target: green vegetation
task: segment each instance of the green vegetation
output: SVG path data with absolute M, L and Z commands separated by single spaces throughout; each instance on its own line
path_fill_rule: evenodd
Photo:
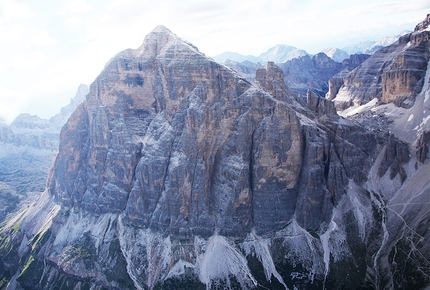
M 0 279 L 0 289 L 5 289 L 6 286 L 9 281 L 10 280 L 7 280 L 4 276 L 4 279 L 3 277 L 1 281 Z
M 17 281 L 21 282 L 25 285 L 33 285 L 37 284 L 40 280 L 42 276 L 43 272 L 44 263 L 38 259 L 31 255 L 30 256 L 17 279 Z
M 34 237 L 32 240 L 32 253 L 37 253 L 43 245 L 44 245 L 51 235 L 51 230 L 49 229 L 44 232 L 40 232 L 34 236 Z
M 19 231 L 22 221 L 23 220 L 19 220 L 17 223 L 12 226 L 12 229 L 15 233 Z

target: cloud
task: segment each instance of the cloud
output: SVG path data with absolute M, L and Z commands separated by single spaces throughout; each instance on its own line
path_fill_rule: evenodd
M 61 9 L 60 13 L 61 15 L 78 13 L 87 12 L 92 10 L 92 6 L 89 4 L 84 0 L 69 0 L 65 6 Z
M 10 0 L 4 0 L 0 2 L 1 12 L 1 19 L 6 21 L 19 19 L 23 19 L 32 17 L 36 16 L 36 13 L 30 9 L 26 3 L 17 3 L 16 1 Z

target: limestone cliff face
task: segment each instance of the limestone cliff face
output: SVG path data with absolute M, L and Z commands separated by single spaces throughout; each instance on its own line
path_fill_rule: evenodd
M 418 25 L 414 32 L 400 37 L 399 41 L 389 46 L 383 48 L 379 50 L 344 78 L 342 86 L 337 90 L 338 84 L 333 86 L 333 90 L 328 95 L 329 98 L 334 100 L 338 109 L 342 110 L 352 106 L 358 106 L 366 103 L 375 98 L 386 103 L 393 103 L 399 107 L 410 108 L 413 104 L 415 100 L 415 96 L 421 91 L 424 81 L 424 77 L 427 69 L 427 64 L 430 58 L 429 43 L 430 32 L 425 29 L 425 21 Z
M 352 174 L 353 166 L 345 171 L 339 167 L 338 160 L 349 158 L 351 152 L 364 161 L 372 157 L 373 149 L 367 150 L 368 156 L 355 144 L 347 151 L 336 146 L 337 139 L 345 137 L 319 127 L 313 114 L 295 100 L 283 81 L 284 75 L 281 69 L 272 63 L 257 71 L 256 80 L 264 90 L 259 90 L 230 70 L 208 59 L 195 48 L 163 27 L 159 27 L 148 35 L 140 48 L 122 52 L 112 60 L 91 87 L 87 101 L 73 115 L 62 131 L 60 149 L 49 186 L 50 192 L 65 206 L 78 208 L 93 213 L 113 213 L 124 212 L 124 221 L 133 226 L 149 228 L 179 237 L 188 238 L 194 235 L 209 237 L 216 231 L 225 236 L 244 237 L 254 227 L 258 233 L 265 233 L 285 227 L 294 216 L 305 229 L 317 230 L 323 222 L 329 222 L 338 191 L 327 189 L 326 183 L 334 188 L 344 186 L 348 176 L 362 183 L 366 176 Z M 331 121 L 328 126 L 334 126 L 336 131 L 356 131 Z M 329 174 L 331 166 L 344 177 L 340 181 Z M 375 138 L 362 132 L 363 137 L 376 146 Z M 337 156 L 334 165 L 331 161 L 333 155 Z

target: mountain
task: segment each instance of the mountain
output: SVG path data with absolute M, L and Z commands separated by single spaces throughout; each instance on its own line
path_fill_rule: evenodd
M 270 48 L 265 52 L 258 56 L 258 57 L 250 55 L 245 56 L 238 53 L 232 52 L 225 52 L 219 55 L 214 56 L 213 59 L 219 63 L 224 64 L 229 61 L 233 61 L 239 63 L 241 63 L 245 61 L 252 62 L 256 64 L 261 63 L 265 63 L 271 61 L 277 63 L 282 63 L 289 60 L 302 56 L 308 55 L 309 54 L 305 51 L 292 46 L 284 45 L 277 45 Z
M 387 36 L 383 37 L 377 41 L 365 41 L 352 45 L 343 48 L 341 49 L 349 54 L 372 54 L 378 50 L 384 47 L 392 44 L 399 40 L 399 38 L 405 35 L 410 33 L 410 31 L 403 31 L 397 35 L 391 36 Z
M 334 89 L 338 91 L 334 100 L 338 109 L 345 109 L 353 105 L 358 106 L 367 103 L 373 99 L 388 103 L 393 103 L 401 107 L 408 108 L 414 104 L 415 97 L 422 89 L 427 68 L 427 64 L 430 54 L 427 44 L 428 40 L 427 32 L 424 30 L 404 35 L 394 44 L 379 50 L 344 78 L 340 87 Z
M 208 58 L 194 46 L 160 25 L 146 36 L 140 48 L 124 50 L 114 57 L 92 84 L 86 99 L 74 112 L 61 130 L 59 151 L 49 176 L 46 189 L 39 199 L 3 224 L 0 233 L 0 269 L 2 285 L 11 288 L 38 289 L 370 289 L 423 289 L 429 285 L 430 234 L 428 230 L 430 182 L 428 150 L 430 140 L 424 111 L 430 87 L 426 77 L 421 90 L 415 97 L 395 98 L 392 89 L 377 112 L 373 113 L 374 104 L 337 114 L 334 102 L 307 91 L 306 100 L 295 96 L 287 85 L 283 69 L 272 62 L 256 70 L 254 85 L 233 70 Z M 381 69 L 393 79 L 400 76 L 401 65 L 409 62 L 409 57 L 428 71 L 426 54 L 412 54 L 414 49 L 428 50 L 429 31 L 418 30 L 403 39 L 404 56 L 396 46 L 386 48 L 399 53 L 372 56 L 355 68 L 351 67 L 365 57 L 349 58 L 345 80 L 367 80 L 367 89 L 377 86 Z M 354 82 L 345 82 L 335 99 L 345 90 L 352 97 Z M 333 61 L 324 54 L 320 54 L 322 68 L 329 68 Z M 406 119 L 417 124 L 418 135 L 411 135 Z M 393 66 L 381 66 L 382 61 L 397 63 Z M 401 114 L 413 109 L 416 116 Z
M 363 61 L 370 55 L 352 55 L 340 63 L 333 60 L 324 53 L 320 53 L 311 57 L 308 55 L 296 58 L 279 65 L 282 69 L 285 75 L 285 81 L 292 93 L 296 95 L 306 96 L 308 90 L 311 90 L 321 96 L 325 96 L 329 89 L 328 81 L 342 70 L 347 70 L 348 72 L 359 65 Z M 250 82 L 255 82 L 255 75 L 258 68 L 263 68 L 260 63 L 256 64 L 248 61 L 241 62 L 227 61 L 223 64 L 233 70 Z
M 374 46 L 376 42 L 377 41 L 363 41 L 358 43 L 342 48 L 342 50 L 349 54 L 365 54 L 365 52 L 371 50 Z
M 62 108 L 60 113 L 48 120 L 29 114 L 21 114 L 8 126 L 5 124 L 0 124 L 0 201 L 3 205 L 0 210 L 0 222 L 2 222 L 7 215 L 17 208 L 19 202 L 24 200 L 28 197 L 32 196 L 44 191 L 46 187 L 47 175 L 52 164 L 54 158 L 58 151 L 60 130 L 62 126 L 67 120 L 76 108 L 78 104 L 82 102 L 88 90 L 88 86 L 84 85 L 80 85 L 76 95 L 66 107 Z
M 420 269 L 429 269 L 430 235 L 428 228 L 430 213 L 428 201 L 430 197 L 429 144 L 430 126 L 428 122 L 430 111 L 429 95 L 430 91 L 429 77 L 430 73 L 430 33 L 429 29 L 430 13 L 424 21 L 418 24 L 413 32 L 403 36 L 395 43 L 378 51 L 359 66 L 343 77 L 343 81 L 336 94 L 330 95 L 343 116 L 362 124 L 372 130 L 389 130 L 391 138 L 402 140 L 404 148 L 410 152 L 405 156 L 402 149 L 387 145 L 384 158 L 390 156 L 399 156 L 405 166 L 397 166 L 401 173 L 400 181 L 389 186 L 383 183 L 372 187 L 380 192 L 381 199 L 385 213 L 384 245 L 379 252 L 380 260 L 374 265 L 384 273 L 378 279 L 387 285 L 386 288 L 397 289 L 404 289 L 408 288 L 423 289 L 429 284 L 429 278 Z M 394 172 L 389 170 L 388 180 L 394 180 Z
M 366 57 L 358 55 L 352 55 L 341 63 L 334 61 L 324 53 L 320 53 L 311 57 L 309 56 L 304 56 L 290 60 L 280 65 L 285 75 L 285 82 L 294 94 L 304 96 L 306 96 L 308 90 L 310 90 L 323 97 L 329 90 L 329 86 L 328 81 L 334 76 L 347 68 L 352 69 L 359 65 Z
M 344 51 L 337 48 L 328 48 L 322 51 L 324 53 L 333 60 L 337 62 L 342 63 L 343 60 L 349 58 L 349 54 Z
M 212 57 L 216 62 L 224 64 L 228 61 L 233 61 L 239 63 L 246 61 L 254 63 L 258 63 L 262 61 L 259 57 L 257 57 L 250 55 L 242 55 L 238 53 L 234 52 L 224 52 L 218 55 Z
M 264 53 L 262 53 L 259 57 L 263 62 L 264 63 L 270 61 L 277 63 L 283 63 L 289 60 L 299 57 L 304 56 L 309 54 L 305 51 L 292 46 L 286 45 L 276 45 Z
M 230 60 L 226 60 L 223 64 L 228 67 L 239 73 L 242 76 L 248 81 L 252 83 L 255 82 L 255 76 L 257 69 L 264 67 L 259 63 L 260 62 L 256 63 L 248 61 L 238 62 Z

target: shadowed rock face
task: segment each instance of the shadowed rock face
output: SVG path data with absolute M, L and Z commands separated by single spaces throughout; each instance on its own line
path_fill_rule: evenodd
M 280 66 L 285 74 L 285 81 L 290 88 L 295 94 L 299 94 L 302 96 L 306 96 L 306 92 L 310 89 L 323 96 L 327 93 L 328 89 L 327 81 L 334 75 L 340 72 L 344 68 L 341 63 L 336 62 L 329 57 L 324 53 L 319 53 L 312 57 L 308 56 L 304 56 L 290 60 Z
M 361 162 L 362 174 L 354 174 L 356 164 L 341 166 L 342 161 L 348 158 L 366 160 L 372 157 L 377 142 L 375 138 L 350 125 L 340 125 L 336 114 L 326 101 L 310 98 L 311 111 L 293 97 L 283 81 L 284 75 L 280 68 L 271 63 L 257 72 L 256 80 L 263 90 L 258 89 L 226 68 L 212 61 L 187 42 L 183 41 L 164 27 L 157 27 L 145 40 L 140 49 L 123 51 L 113 59 L 92 85 L 86 102 L 79 107 L 62 130 L 60 149 L 49 184 L 49 191 L 65 206 L 80 208 L 91 213 L 124 212 L 124 222 L 139 227 L 148 227 L 177 237 L 210 236 L 216 231 L 226 236 L 243 237 L 253 228 L 263 234 L 286 226 L 294 215 L 304 228 L 314 230 L 329 221 L 333 207 L 342 191 L 336 190 L 346 185 L 348 178 L 356 178 L 358 184 L 364 181 L 369 163 Z M 352 139 L 350 148 L 340 147 L 340 138 L 356 138 L 359 133 L 373 148 Z M 316 120 L 323 116 L 329 116 L 320 126 Z

